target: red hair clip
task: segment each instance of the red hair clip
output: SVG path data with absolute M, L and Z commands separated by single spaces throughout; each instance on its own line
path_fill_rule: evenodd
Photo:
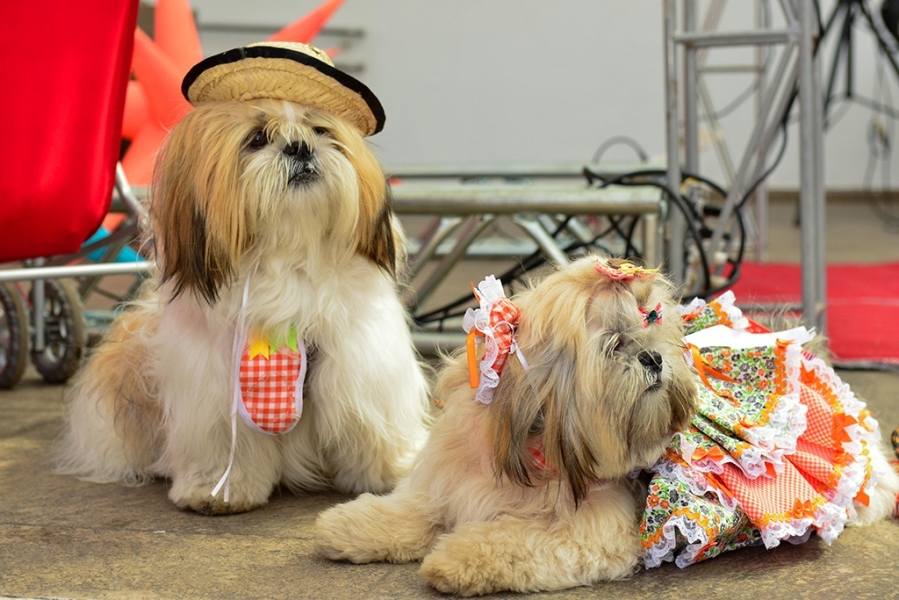
M 638 307 L 643 317 L 643 327 L 645 328 L 652 324 L 662 324 L 662 306 L 659 302 L 653 310 L 647 310 L 641 307 Z

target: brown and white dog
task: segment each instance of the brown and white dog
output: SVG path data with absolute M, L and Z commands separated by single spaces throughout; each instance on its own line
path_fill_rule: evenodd
M 385 175 L 363 138 L 384 125 L 380 103 L 363 84 L 335 69 L 323 52 L 304 44 L 270 43 L 234 50 L 204 60 L 187 75 L 183 91 L 196 107 L 172 130 L 158 163 L 149 207 L 159 273 L 146 286 L 144 296 L 115 322 L 68 392 L 65 433 L 58 452 L 58 470 L 91 480 L 140 484 L 156 477 L 171 478 L 170 498 L 177 506 L 209 514 L 242 512 L 264 504 L 279 483 L 298 490 L 335 489 L 349 493 L 388 491 L 408 469 L 426 434 L 427 386 L 411 342 L 406 313 L 397 295 L 394 277 L 401 245 L 392 215 Z M 285 363 L 259 375 L 245 374 L 249 365 L 286 355 Z M 275 397 L 282 413 L 266 415 L 265 393 Z

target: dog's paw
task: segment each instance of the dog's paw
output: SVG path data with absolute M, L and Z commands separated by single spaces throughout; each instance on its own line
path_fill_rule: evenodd
M 418 525 L 413 515 L 398 515 L 391 512 L 388 498 L 363 493 L 357 500 L 333 507 L 320 514 L 315 523 L 315 543 L 323 555 L 332 560 L 347 561 L 358 564 L 374 562 L 408 563 L 420 560 L 427 551 L 434 536 L 431 527 Z
M 229 501 L 225 503 L 221 491 L 217 496 L 213 496 L 211 492 L 215 484 L 186 484 L 176 478 L 169 493 L 170 500 L 180 509 L 193 511 L 205 515 L 213 516 L 218 515 L 236 514 L 250 511 L 267 503 L 267 494 L 263 497 L 252 497 L 242 490 L 231 488 L 229 495 Z
M 332 507 L 318 516 L 315 523 L 315 543 L 321 553 L 330 560 L 348 561 L 359 564 L 384 560 L 383 552 L 374 552 L 369 548 L 363 548 L 360 544 L 359 532 L 354 519 L 349 517 L 346 503 Z
M 420 572 L 425 581 L 440 592 L 464 596 L 475 596 L 510 590 L 515 591 L 532 591 L 533 587 L 529 582 L 527 563 L 529 559 L 525 548 L 498 548 L 485 539 L 478 543 L 469 536 L 461 537 L 450 533 L 440 538 L 434 550 L 423 559 Z
M 427 584 L 443 593 L 464 596 L 472 596 L 488 594 L 509 589 L 494 578 L 492 573 L 485 569 L 474 560 L 470 560 L 466 557 L 453 555 L 445 551 L 438 550 L 429 554 L 424 558 L 419 572 Z
M 180 509 L 193 511 L 203 515 L 212 516 L 235 514 L 247 512 L 261 506 L 260 504 L 250 504 L 238 502 L 225 502 L 219 498 L 215 498 L 208 494 L 206 498 L 186 500 L 185 499 L 173 500 L 174 504 Z

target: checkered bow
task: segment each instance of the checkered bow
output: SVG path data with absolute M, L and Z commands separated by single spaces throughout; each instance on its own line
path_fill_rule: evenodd
M 463 328 L 468 334 L 467 345 L 471 387 L 478 389 L 476 396 L 477 401 L 488 404 L 492 401 L 494 392 L 499 382 L 499 378 L 510 353 L 518 352 L 515 336 L 520 318 L 520 311 L 505 295 L 501 282 L 491 275 L 478 285 L 475 295 L 481 305 L 479 309 L 468 308 L 463 320 Z M 485 353 L 479 364 L 476 356 L 475 337 L 484 337 Z

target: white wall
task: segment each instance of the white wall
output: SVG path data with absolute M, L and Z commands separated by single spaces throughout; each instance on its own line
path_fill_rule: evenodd
M 328 26 L 364 29 L 366 35 L 337 58 L 340 63 L 365 65 L 357 75 L 378 95 L 388 113 L 386 129 L 371 140 L 386 164 L 469 163 L 536 163 L 589 160 L 600 144 L 613 136 L 626 135 L 636 140 L 651 156 L 664 154 L 662 0 L 347 0 Z M 203 24 L 223 23 L 279 27 L 296 19 L 318 4 L 318 0 L 194 0 L 205 53 L 211 54 L 265 37 L 261 29 L 246 34 L 206 31 Z M 826 183 L 829 189 L 861 189 L 868 157 L 866 133 L 872 111 L 853 105 L 826 137 Z M 857 26 L 855 80 L 858 93 L 871 97 L 874 84 L 873 36 Z M 717 108 L 722 108 L 752 83 L 749 74 L 712 75 L 707 79 Z M 751 100 L 724 121 L 728 142 L 738 161 L 752 124 L 753 104 Z M 772 187 L 794 189 L 798 186 L 798 140 L 794 126 L 784 160 L 769 180 Z M 753 1 L 730 0 L 720 30 L 747 29 L 753 24 Z M 708 64 L 749 64 L 753 59 L 753 48 L 712 51 Z M 720 181 L 723 176 L 713 153 L 706 149 L 701 158 L 701 173 Z M 625 146 L 617 146 L 604 155 L 608 159 L 631 160 L 635 155 Z M 776 24 L 781 22 L 778 2 L 771 2 Z M 832 53 L 827 50 L 822 71 L 828 72 Z M 834 0 L 823 0 L 823 13 L 829 14 Z M 331 38 L 317 40 L 324 48 L 336 42 Z M 887 78 L 895 90 L 896 77 L 888 71 Z M 709 1 L 699 2 L 701 15 Z

